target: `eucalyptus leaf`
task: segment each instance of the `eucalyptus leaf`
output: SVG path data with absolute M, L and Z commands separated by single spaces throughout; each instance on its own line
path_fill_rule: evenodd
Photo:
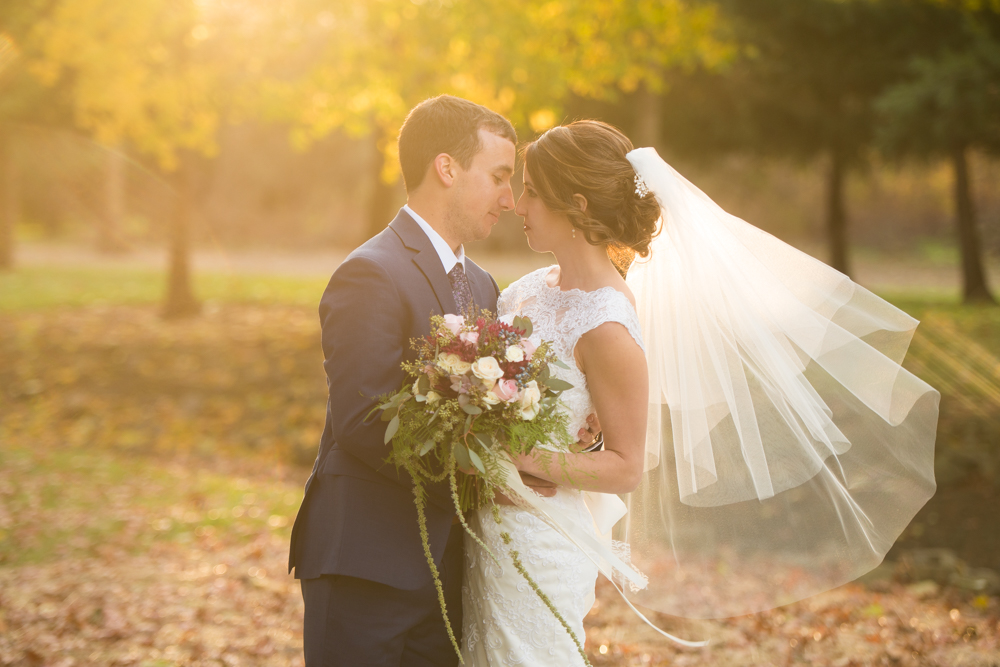
M 386 432 L 384 438 L 384 443 L 387 444 L 390 442 L 398 430 L 399 426 L 399 416 L 397 415 L 392 418 L 387 427 Z
M 482 414 L 482 410 L 478 407 L 470 403 L 468 404 L 462 405 L 462 409 L 466 414 L 471 415 L 477 415 Z
M 472 435 L 475 440 L 485 449 L 490 448 L 490 439 L 486 434 L 473 432 Z
M 423 456 L 433 449 L 436 443 L 433 439 L 429 439 L 425 441 L 418 452 L 418 456 L 422 457 Z
M 487 473 L 486 472 L 485 467 L 481 459 L 476 452 L 471 449 L 468 449 L 467 452 L 473 466 L 483 474 Z
M 384 410 L 380 418 L 381 421 L 386 422 L 391 420 L 396 417 L 397 417 L 399 408 L 397 407 L 394 407 Z
M 453 449 L 456 460 L 460 468 L 467 469 L 473 467 L 469 454 L 469 451 L 463 444 L 456 442 Z
M 533 327 L 530 319 L 526 318 L 522 318 L 522 328 L 526 331 L 522 336 L 526 338 L 531 336 L 533 331 Z
M 569 370 L 570 368 L 567 364 L 562 361 L 558 359 L 554 359 L 551 363 L 556 366 L 563 369 Z
M 555 391 L 565 391 L 573 388 L 572 384 L 560 379 L 556 378 L 549 378 L 545 383 L 549 388 Z

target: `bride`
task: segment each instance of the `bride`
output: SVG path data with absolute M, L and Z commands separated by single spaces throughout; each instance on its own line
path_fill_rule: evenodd
M 600 451 L 559 451 L 552 457 L 524 456 L 515 461 L 518 470 L 560 485 L 554 497 L 542 498 L 512 482 L 510 504 L 469 515 L 471 526 L 497 559 L 467 535 L 462 658 L 467 666 L 582 665 L 583 618 L 593 605 L 597 572 L 610 576 L 623 595 L 651 609 L 689 618 L 718 618 L 768 609 L 844 584 L 876 566 L 905 526 L 934 491 L 933 450 L 939 394 L 900 366 L 916 321 L 828 267 L 725 212 L 649 149 L 636 150 L 620 131 L 599 121 L 580 121 L 548 131 L 524 149 L 524 192 L 516 207 L 532 250 L 553 253 L 558 263 L 521 277 L 500 295 L 498 317 L 529 316 L 534 337 L 550 341 L 566 368 L 553 373 L 574 386 L 561 396 L 572 434 L 596 411 L 605 439 Z M 525 569 L 567 625 L 528 586 L 515 563 Z
M 549 131 L 525 150 L 524 191 L 514 210 L 523 217 L 528 244 L 536 252 L 553 252 L 559 265 L 535 271 L 510 285 L 498 300 L 498 317 L 528 316 L 533 323 L 533 335 L 550 342 L 568 369 L 554 372 L 574 386 L 561 396 L 574 434 L 592 412 L 598 413 L 604 436 L 604 449 L 590 453 L 563 453 L 561 464 L 546 468 L 526 456 L 519 464 L 523 471 L 559 484 L 557 494 L 544 500 L 585 525 L 593 522 L 582 490 L 608 494 L 628 493 L 636 488 L 643 472 L 649 384 L 634 297 L 605 249 L 610 243 L 646 255 L 660 212 L 653 198 L 636 197 L 633 169 L 624 156 L 632 149 L 629 139 L 609 126 L 595 122 L 581 122 Z M 583 662 L 571 637 L 537 596 L 523 593 L 524 581 L 505 556 L 497 566 L 473 539 L 466 537 L 467 565 L 463 590 L 463 659 L 467 665 L 575 665 Z M 501 506 L 498 523 L 490 511 L 479 512 L 472 520 L 477 532 L 496 555 L 515 549 L 542 591 L 554 602 L 578 639 L 583 642 L 583 619 L 593 604 L 598 567 L 583 552 L 537 516 L 516 506 Z M 506 530 L 513 539 L 508 546 L 500 537 Z M 565 164 L 581 165 L 571 169 L 559 168 Z M 584 167 L 589 156 L 593 167 Z

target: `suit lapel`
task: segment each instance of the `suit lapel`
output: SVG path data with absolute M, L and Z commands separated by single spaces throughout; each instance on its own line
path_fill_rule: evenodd
M 447 275 L 444 271 L 441 260 L 427 236 L 415 221 L 405 211 L 401 210 L 389 225 L 406 247 L 415 253 L 412 258 L 413 263 L 418 267 L 427 280 L 438 301 L 442 314 L 456 313 L 457 309 L 450 282 Z

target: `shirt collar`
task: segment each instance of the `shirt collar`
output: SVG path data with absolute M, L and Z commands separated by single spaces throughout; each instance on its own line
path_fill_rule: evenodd
M 411 208 L 407 205 L 403 205 L 403 210 L 417 223 L 431 242 L 441 261 L 446 274 L 450 272 L 457 263 L 461 263 L 464 271 L 465 263 L 464 246 L 460 246 L 457 256 L 445 240 L 424 219 Z

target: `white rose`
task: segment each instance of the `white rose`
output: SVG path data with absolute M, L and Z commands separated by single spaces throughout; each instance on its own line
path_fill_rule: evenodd
M 436 391 L 430 390 L 426 396 L 426 400 L 428 404 L 432 404 L 440 400 L 441 396 Z
M 505 357 L 508 362 L 520 362 L 524 360 L 524 351 L 521 347 L 515 346 L 510 346 L 506 348 Z
M 450 375 L 463 375 L 470 370 L 471 364 L 462 360 L 459 356 L 453 353 L 440 353 L 437 360 L 438 365 Z
M 497 405 L 502 401 L 491 391 L 487 391 L 483 396 L 483 402 L 489 406 L 493 406 Z
M 437 358 L 437 365 L 442 369 L 449 374 L 453 374 L 453 362 L 459 359 L 456 354 L 440 353 Z
M 533 420 L 537 415 L 539 410 L 540 392 L 536 381 L 532 380 L 524 388 L 521 393 L 520 401 L 521 415 L 524 420 Z
M 476 360 L 471 366 L 471 370 L 476 377 L 486 381 L 491 381 L 490 386 L 503 377 L 504 373 L 496 359 L 492 357 L 483 357 Z

